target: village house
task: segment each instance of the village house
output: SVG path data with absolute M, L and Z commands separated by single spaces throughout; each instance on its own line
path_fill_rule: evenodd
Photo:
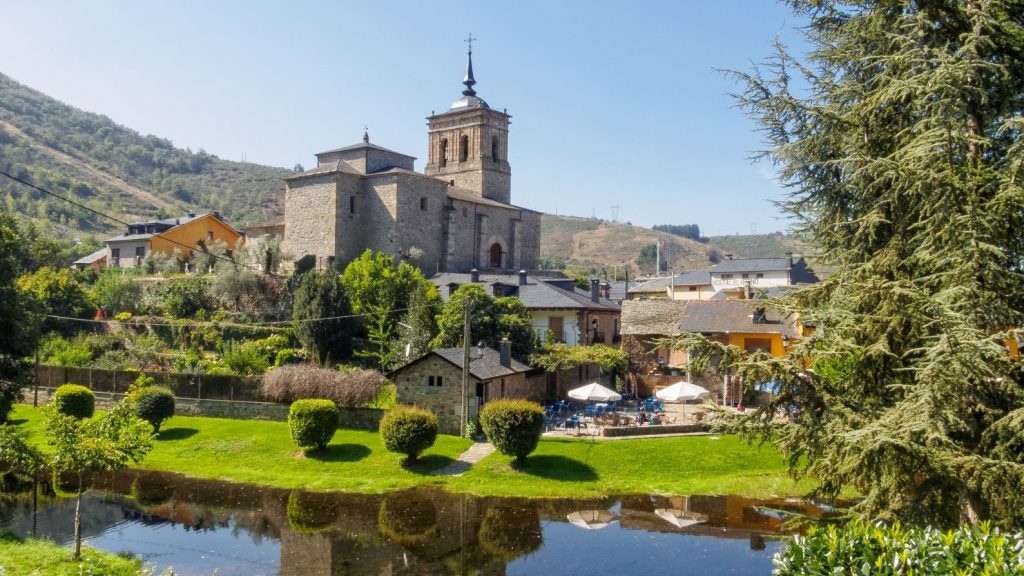
M 573 279 L 559 278 L 538 278 L 521 271 L 517 274 L 482 274 L 474 270 L 467 274 L 445 273 L 436 275 L 430 278 L 445 301 L 461 285 L 472 283 L 480 284 L 493 297 L 513 296 L 520 299 L 529 312 L 534 330 L 542 342 L 548 341 L 570 345 L 599 343 L 613 344 L 619 341 L 621 309 L 619 305 L 607 298 L 607 291 L 597 279 L 591 279 L 591 292 L 585 293 L 575 288 Z
M 477 422 L 480 409 L 489 401 L 507 398 L 517 398 L 543 402 L 546 392 L 546 379 L 542 371 L 511 358 L 511 342 L 503 339 L 498 350 L 482 347 L 471 347 L 469 368 L 470 382 L 463 397 L 463 380 L 464 348 L 435 349 L 395 370 L 388 376 L 396 383 L 396 398 L 399 403 L 428 409 L 438 417 L 440 433 L 457 435 L 461 432 L 459 415 L 465 401 L 467 416 Z
M 190 213 L 181 217 L 128 224 L 125 233 L 107 239 L 104 248 L 73 263 L 74 268 L 91 267 L 98 270 L 102 266 L 129 268 L 139 266 L 147 256 L 153 253 L 173 254 L 177 252 L 186 257 L 219 241 L 234 249 L 242 238 L 242 234 L 222 220 L 219 213 L 198 214 Z
M 796 259 L 789 253 L 786 258 L 755 258 L 737 259 L 729 255 L 722 261 L 708 269 L 687 271 L 676 275 L 650 279 L 629 289 L 630 299 L 664 298 L 678 300 L 705 300 L 724 297 L 735 298 L 750 298 L 754 291 L 764 292 L 795 285 L 815 283 L 819 280 L 802 257 Z
M 658 343 L 661 339 L 689 334 L 700 334 L 713 341 L 737 347 L 747 352 L 762 351 L 777 357 L 784 355 L 790 346 L 803 335 L 805 330 L 796 314 L 781 315 L 764 307 L 756 300 L 722 298 L 713 300 L 698 300 L 680 301 L 665 298 L 627 301 L 622 305 L 622 328 L 623 348 L 630 353 L 631 370 L 634 374 L 639 393 L 651 393 L 669 380 L 656 377 L 660 374 L 684 374 L 691 354 L 685 350 L 672 350 Z M 722 400 L 739 399 L 739 383 L 733 379 L 723 382 L 690 376 L 692 381 L 718 393 Z

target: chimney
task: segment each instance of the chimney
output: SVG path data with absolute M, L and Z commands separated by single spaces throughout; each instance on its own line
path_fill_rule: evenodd
M 733 255 L 734 254 L 730 253 L 723 254 L 727 260 L 731 260 L 733 259 Z
M 765 308 L 756 308 L 753 314 L 752 320 L 754 324 L 761 324 L 765 323 Z
M 748 281 L 745 284 L 744 291 L 745 299 L 750 300 L 752 297 L 752 292 L 751 283 L 752 282 Z
M 501 365 L 507 368 L 511 368 L 511 342 L 507 338 L 503 338 L 499 343 L 499 361 Z
M 214 217 L 221 220 L 223 219 L 219 211 L 214 211 L 213 214 Z
M 194 212 L 190 212 L 186 215 L 190 218 L 195 218 L 195 214 Z
M 479 271 L 475 268 L 470 270 L 470 276 L 471 282 L 476 283 L 480 282 L 479 281 Z
M 600 297 L 599 288 L 599 280 L 593 277 L 590 281 L 591 285 L 591 300 L 596 303 L 599 302 Z
M 610 300 L 611 298 L 611 287 L 610 283 L 602 283 L 602 287 L 603 297 Z
M 525 270 L 520 270 L 518 273 L 519 280 L 518 283 L 521 287 L 527 284 L 527 274 Z

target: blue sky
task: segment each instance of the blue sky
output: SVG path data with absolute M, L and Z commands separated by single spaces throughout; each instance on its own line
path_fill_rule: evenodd
M 767 0 L 676 1 L 356 2 L 42 1 L 4 3 L 5 29 L 0 38 L 0 72 L 79 108 L 103 114 L 139 132 L 169 138 L 179 147 L 202 148 L 223 158 L 290 167 L 297 163 L 312 167 L 317 152 L 359 142 L 366 124 L 373 143 L 416 156 L 419 171 L 426 160 L 426 116 L 444 111 L 461 94 L 467 34 L 473 33 L 477 95 L 512 115 L 509 158 L 513 172 L 513 203 L 546 212 L 610 219 L 617 204 L 619 220 L 644 225 L 697 223 L 705 234 L 762 233 L 786 229 L 786 223 L 770 201 L 783 197 L 769 167 L 751 164 L 747 155 L 762 146 L 754 122 L 738 111 L 728 93 L 739 88 L 716 69 L 748 69 L 771 52 L 770 44 L 777 36 L 801 54 L 800 21 L 783 6 Z

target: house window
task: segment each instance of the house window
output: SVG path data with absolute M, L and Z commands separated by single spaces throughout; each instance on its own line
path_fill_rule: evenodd
M 690 286 L 689 289 L 690 292 L 695 292 L 697 291 L 697 287 L 695 286 Z
M 722 274 L 721 277 L 721 279 L 725 280 L 729 280 L 733 278 L 733 274 Z
M 420 202 L 420 209 L 424 211 L 428 210 L 428 201 L 427 197 L 421 197 Z
M 440 147 L 440 167 L 447 167 L 448 155 L 448 141 L 446 138 L 441 140 Z
M 749 274 L 747 273 L 743 273 L 742 276 L 743 279 L 747 279 L 749 278 Z
M 111 248 L 111 258 L 113 266 L 119 266 L 120 254 L 120 248 Z
M 355 198 L 354 196 L 350 196 L 349 201 L 349 206 L 350 214 L 355 214 Z
M 135 248 L 135 255 L 138 257 L 144 257 L 145 255 L 145 247 L 143 246 L 139 246 Z
M 468 160 L 469 150 L 469 139 L 467 135 L 463 135 L 460 140 L 460 162 L 465 162 Z
M 551 316 L 548 321 L 549 332 L 554 342 L 559 343 L 564 343 L 564 317 L 557 317 Z
M 506 396 L 506 382 L 504 378 L 503 377 L 500 381 L 500 394 L 499 398 L 505 398 Z
M 212 240 L 214 239 L 214 235 L 212 231 L 208 231 L 207 238 L 208 240 Z
M 442 386 L 443 382 L 443 376 L 428 376 L 427 385 L 431 387 L 438 387 Z
M 764 274 L 762 273 L 757 273 L 755 277 L 759 279 L 764 277 Z

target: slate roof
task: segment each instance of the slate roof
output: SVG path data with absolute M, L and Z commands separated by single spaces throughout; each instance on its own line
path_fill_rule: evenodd
M 157 235 L 157 233 L 144 233 L 140 234 L 123 234 L 118 236 L 112 237 L 107 239 L 106 242 L 115 242 L 128 241 L 148 239 L 153 237 Z
M 538 310 L 547 309 L 569 309 L 607 311 L 617 312 L 621 307 L 613 301 L 602 297 L 597 302 L 593 302 L 589 292 L 582 292 L 574 287 L 572 292 L 552 285 L 540 278 L 528 276 L 526 285 L 519 285 L 519 274 L 494 275 L 481 273 L 479 277 L 481 285 L 491 294 L 491 287 L 498 284 L 512 287 L 514 296 L 518 297 L 528 309 Z M 463 285 L 471 282 L 471 275 L 467 273 L 441 273 L 429 279 L 437 287 L 442 297 L 447 300 L 449 296 L 448 286 L 452 284 Z
M 285 178 L 286 181 L 318 176 L 335 173 L 344 173 L 356 175 L 361 175 L 363 174 L 342 160 L 336 161 L 323 163 L 314 168 Z
M 500 353 L 496 350 L 489 348 L 482 348 L 482 357 L 478 348 L 474 346 L 470 348 L 470 375 L 477 380 L 490 380 L 534 370 L 534 368 L 512 358 L 509 367 L 502 366 L 500 362 Z M 464 352 L 463 348 L 445 348 L 443 349 L 435 349 L 395 370 L 391 374 L 399 372 L 412 365 L 433 355 L 439 356 L 459 368 L 463 369 L 463 362 Z
M 364 149 L 372 149 L 409 158 L 415 159 L 415 157 L 379 146 L 374 144 L 362 142 L 352 145 L 334 149 L 318 153 L 316 155 L 322 155 L 326 154 Z
M 669 276 L 656 278 L 634 286 L 628 292 L 633 293 L 662 292 L 667 291 L 669 285 L 680 286 L 690 286 L 711 285 L 711 275 L 709 270 L 693 270 L 684 272 L 675 276 Z
M 750 258 L 748 259 L 726 259 L 711 267 L 710 272 L 717 273 L 754 272 L 779 271 L 784 271 L 789 270 L 791 266 L 789 258 Z
M 757 308 L 756 301 L 731 299 L 715 300 L 695 300 L 679 301 L 663 299 L 637 300 L 623 302 L 622 310 L 621 333 L 625 335 L 652 335 L 673 336 L 685 333 L 749 333 L 782 334 L 796 339 L 799 334 L 793 322 L 783 318 L 773 311 L 767 310 L 763 322 L 754 323 L 753 316 Z

